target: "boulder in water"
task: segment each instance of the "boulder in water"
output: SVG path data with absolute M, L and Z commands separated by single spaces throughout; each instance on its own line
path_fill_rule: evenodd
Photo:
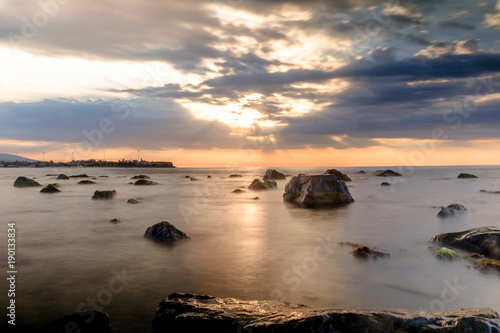
M 457 178 L 461 179 L 465 179 L 478 178 L 478 177 L 472 174 L 464 173 L 460 173 Z
M 311 175 L 293 176 L 285 187 L 285 192 L 283 196 L 285 202 L 291 202 L 303 207 L 324 206 L 334 206 L 353 202 L 354 200 L 351 195 L 347 186 L 343 181 L 338 180 L 335 175 Z
M 43 188 L 40 192 L 41 193 L 53 193 L 62 192 L 58 189 L 59 185 L 56 183 L 54 184 L 50 184 Z
M 156 185 L 159 183 L 156 183 L 156 182 L 144 179 L 140 179 L 138 180 L 133 184 L 136 185 Z
M 463 214 L 467 212 L 467 209 L 462 205 L 457 203 L 453 203 L 446 207 L 442 207 L 442 209 L 436 214 L 440 217 L 447 217 L 459 215 Z
M 32 187 L 43 186 L 34 180 L 26 177 L 21 176 L 17 178 L 14 183 L 14 187 Z
M 145 238 L 149 238 L 163 243 L 172 243 L 172 242 L 184 239 L 189 239 L 189 237 L 183 232 L 177 229 L 177 228 L 169 222 L 163 221 L 152 226 L 147 229 L 144 235 Z
M 350 178 L 345 174 L 335 169 L 328 169 L 324 174 L 334 175 L 336 176 L 338 180 L 346 182 L 350 182 L 353 180 Z
M 264 180 L 275 180 L 286 179 L 286 176 L 282 173 L 281 173 L 274 169 L 268 169 L 263 177 Z
M 388 169 L 380 172 L 376 174 L 376 176 L 383 177 L 397 177 L 402 176 L 401 174 L 392 170 Z
M 254 179 L 252 183 L 248 186 L 248 189 L 253 190 L 258 190 L 256 191 L 262 190 L 277 189 L 277 184 L 275 181 L 271 180 Z
M 117 197 L 117 193 L 116 190 L 107 190 L 103 191 L 95 191 L 94 195 L 92 197 L 93 200 L 107 200 L 112 199 Z
M 64 174 L 59 174 L 57 177 L 57 179 L 66 180 L 70 179 L 71 178 Z

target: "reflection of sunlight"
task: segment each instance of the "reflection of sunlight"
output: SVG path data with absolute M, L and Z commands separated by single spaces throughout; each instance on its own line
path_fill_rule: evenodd
M 264 253 L 263 244 L 263 218 L 261 206 L 256 204 L 241 204 L 239 207 L 239 217 L 238 221 L 239 237 L 236 244 L 239 250 L 235 254 L 239 267 L 248 267 L 248 271 L 244 273 L 252 275 L 259 270 L 258 266 Z

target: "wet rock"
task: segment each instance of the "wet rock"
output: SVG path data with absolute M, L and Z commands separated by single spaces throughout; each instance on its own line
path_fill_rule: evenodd
M 462 205 L 457 203 L 453 203 L 446 207 L 442 207 L 442 209 L 436 214 L 440 217 L 449 217 L 463 214 L 467 212 L 467 209 Z
M 401 174 L 392 170 L 388 169 L 380 172 L 376 174 L 376 176 L 383 177 L 397 177 L 402 176 Z
M 96 183 L 90 180 L 84 180 L 80 181 L 76 184 L 83 185 L 87 185 L 96 184 Z
M 464 173 L 460 173 L 457 178 L 462 179 L 478 178 L 478 177 L 472 174 Z
M 151 179 L 149 176 L 145 175 L 138 175 L 131 177 L 131 179 Z
M 476 253 L 472 253 L 468 258 L 469 261 L 473 263 L 474 268 L 479 270 L 483 272 L 494 271 L 499 272 L 500 274 L 500 260 L 496 260 L 487 258 L 483 255 L 478 254 Z
M 347 310 L 312 307 L 275 301 L 246 301 L 233 298 L 219 298 L 203 295 L 175 293 L 169 296 L 159 304 L 152 323 L 153 331 L 157 333 L 164 332 L 176 333 L 181 332 L 258 332 L 262 333 L 309 332 L 349 332 L 392 333 L 401 332 L 424 333 L 487 332 L 499 332 L 500 322 L 498 313 L 490 309 L 465 309 L 443 313 L 410 312 L 403 310 Z
M 89 178 L 89 176 L 85 174 L 81 174 L 77 175 L 71 175 L 70 178 Z
M 285 192 L 283 196 L 284 201 L 291 202 L 303 207 L 326 206 L 334 206 L 349 203 L 354 201 L 347 186 L 343 181 L 339 181 L 335 175 L 326 175 L 319 175 L 293 176 L 285 187 Z
M 93 200 L 107 200 L 112 199 L 117 197 L 117 193 L 116 190 L 107 190 L 103 191 L 95 191 L 94 195 L 92 197 Z
M 28 177 L 19 176 L 15 181 L 13 186 L 16 187 L 32 187 L 43 186 L 37 182 L 33 179 L 27 178 Z
M 346 182 L 351 182 L 352 180 L 345 174 L 335 169 L 328 169 L 324 174 L 334 175 L 336 176 L 338 180 Z
M 143 237 L 147 238 L 164 243 L 172 243 L 172 242 L 184 239 L 189 239 L 189 237 L 183 232 L 177 229 L 175 226 L 168 222 L 164 221 L 156 224 L 148 228 L 145 233 Z
M 231 192 L 233 193 L 244 193 L 245 191 L 240 189 L 236 189 Z
M 496 260 L 500 260 L 500 228 L 491 226 L 489 227 L 482 227 L 459 232 L 449 233 L 445 233 L 434 236 L 430 241 L 433 242 L 451 247 L 473 252 Z
M 136 204 L 140 203 L 140 201 L 136 199 L 132 198 L 131 198 L 127 200 L 127 203 L 132 204 Z
M 274 169 L 268 169 L 263 177 L 264 180 L 275 180 L 286 179 L 286 176 L 282 173 L 281 173 Z
M 45 333 L 73 332 L 86 333 L 112 333 L 111 325 L 109 316 L 105 313 L 91 310 L 90 311 L 80 312 L 67 316 L 59 318 L 49 323 L 43 331 Z
M 243 175 L 236 174 L 232 174 L 228 177 L 231 178 L 241 178 L 242 176 Z
M 382 181 L 381 186 L 390 186 L 391 184 L 387 182 L 383 182 Z
M 277 184 L 275 181 L 271 180 L 254 179 L 252 183 L 248 186 L 248 189 L 253 190 L 258 190 L 256 191 L 262 190 L 277 189 Z
M 138 180 L 133 184 L 136 185 L 156 185 L 159 183 L 156 183 L 156 182 L 144 179 L 140 179 Z
M 40 192 L 41 193 L 53 193 L 62 192 L 58 189 L 59 185 L 56 183 L 54 184 L 50 184 L 43 188 Z
M 434 252 L 434 256 L 441 259 L 453 260 L 454 259 L 459 259 L 461 256 L 455 251 L 445 247 L 443 247 L 438 250 Z
M 368 259 L 370 258 L 375 259 L 380 258 L 387 257 L 391 256 L 389 254 L 377 251 L 370 248 L 366 246 L 360 246 L 351 252 L 355 257 L 363 259 Z
M 57 179 L 66 180 L 70 179 L 67 175 L 63 174 L 59 174 L 57 177 Z

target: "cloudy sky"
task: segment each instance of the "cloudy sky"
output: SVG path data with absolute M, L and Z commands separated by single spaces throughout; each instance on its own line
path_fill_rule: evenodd
M 96 158 L 135 159 L 139 149 L 141 158 L 152 160 L 172 160 L 177 166 L 279 165 L 409 165 L 500 164 L 500 0 L 471 1 L 467 0 L 334 0 L 330 1 L 266 0 L 119 0 L 86 1 L 80 0 L 2 0 L 0 6 L 0 153 L 15 153 L 36 159 L 62 160 Z

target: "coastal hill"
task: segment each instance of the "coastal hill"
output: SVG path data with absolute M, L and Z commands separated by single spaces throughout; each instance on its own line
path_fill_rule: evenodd
M 37 162 L 37 160 L 35 160 L 27 158 L 17 155 L 10 154 L 6 154 L 0 153 L 0 162 L 17 162 L 15 161 L 22 162 Z

